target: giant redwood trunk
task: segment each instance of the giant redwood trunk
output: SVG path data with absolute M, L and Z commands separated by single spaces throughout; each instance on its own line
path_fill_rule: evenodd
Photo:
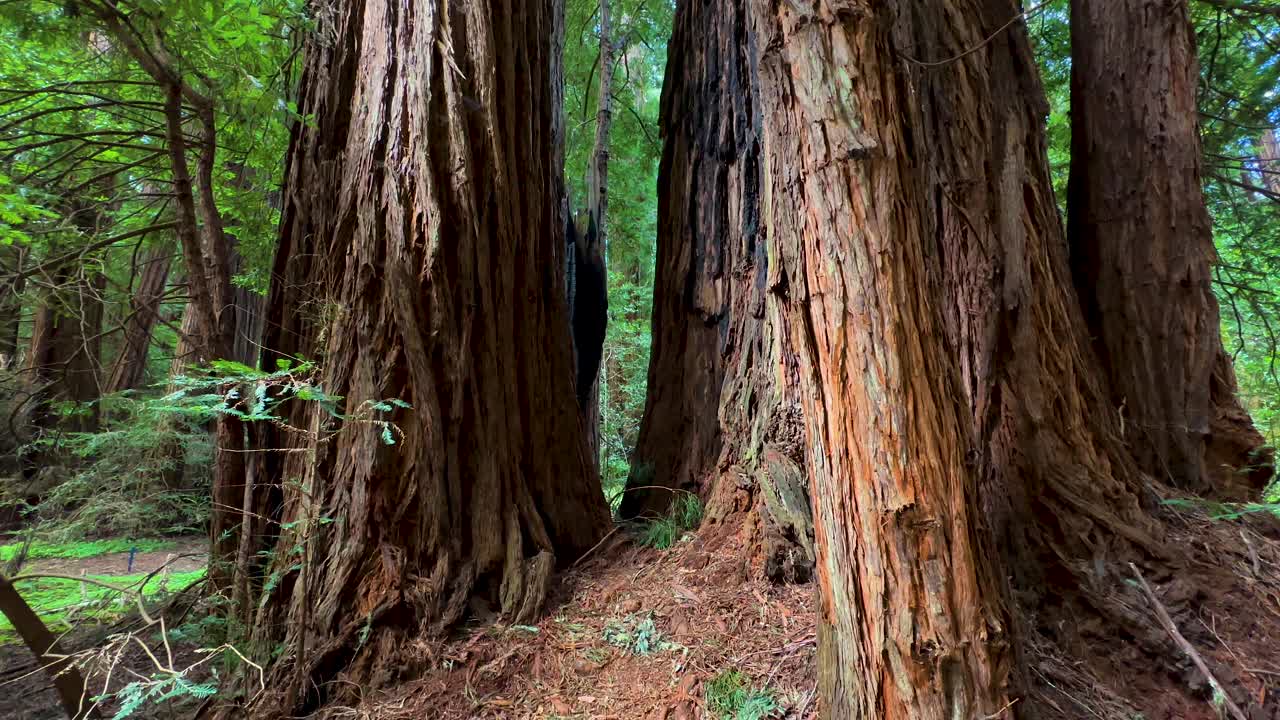
M 708 517 L 715 522 L 744 509 L 758 521 L 765 574 L 778 579 L 806 579 L 813 565 L 813 532 L 803 451 L 803 426 L 797 389 L 800 370 L 791 351 L 785 319 L 765 300 L 770 287 L 782 282 L 774 257 L 768 255 L 760 211 L 762 176 L 759 97 L 752 66 L 755 42 L 745 4 L 731 0 L 679 3 L 675 15 L 660 112 L 665 141 L 659 172 L 657 263 L 653 312 L 653 336 L 646 406 L 621 512 L 625 517 L 664 514 L 677 492 L 694 492 L 708 499 Z
M 303 713 L 352 684 L 328 682 L 338 673 L 355 684 L 387 681 L 403 668 L 400 651 L 420 630 L 441 631 L 483 605 L 514 621 L 527 622 L 539 614 L 553 567 L 573 561 L 601 537 L 609 519 L 578 420 L 565 296 L 559 109 L 561 8 L 556 0 L 355 1 L 322 14 L 308 45 L 300 111 L 316 120 L 295 130 L 288 161 L 282 234 L 270 300 L 266 347 L 283 355 L 316 358 L 324 392 L 342 397 L 342 411 L 356 419 L 337 424 L 317 405 L 295 405 L 290 424 L 306 434 L 277 433 L 268 443 L 304 451 L 275 454 L 264 471 L 279 495 L 265 497 L 263 513 L 279 521 L 280 532 L 256 627 L 261 648 L 282 647 L 256 711 L 263 715 Z M 402 399 L 411 409 L 375 410 L 373 402 Z
M 997 718 L 1013 700 L 1014 622 L 1011 601 L 984 517 L 969 414 L 956 357 L 946 341 L 944 306 L 933 172 L 920 161 L 930 134 L 901 57 L 933 42 L 930 25 L 948 29 L 947 43 L 979 42 L 982 7 L 963 2 L 932 2 L 915 17 L 916 4 L 818 3 L 810 13 L 755 0 L 750 2 L 761 99 L 762 224 L 770 260 L 769 304 L 783 314 L 800 371 L 797 394 L 803 406 L 806 463 L 812 490 L 820 582 L 819 685 L 825 718 Z M 971 96 L 981 90 L 970 85 L 956 91 Z
M 1185 0 L 1072 0 L 1072 160 L 1068 200 L 1072 269 L 1088 326 L 1109 382 L 1110 412 L 1122 418 L 1125 439 L 1142 470 L 1185 490 L 1227 489 L 1238 482 L 1237 470 L 1261 464 L 1246 475 L 1256 491 L 1270 478 L 1270 461 L 1253 457 L 1265 442 L 1236 398 L 1235 378 L 1222 344 L 1218 306 L 1210 283 L 1215 256 L 1211 223 L 1202 194 L 1201 149 L 1198 128 L 1196 43 Z

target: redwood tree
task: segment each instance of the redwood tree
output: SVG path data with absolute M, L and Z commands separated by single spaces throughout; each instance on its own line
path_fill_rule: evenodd
M 355 683 L 387 680 L 402 668 L 400 649 L 421 629 L 440 631 L 485 605 L 516 622 L 531 621 L 539 612 L 555 565 L 573 560 L 596 543 L 608 526 L 608 514 L 579 423 L 565 298 L 559 48 L 561 9 L 555 0 L 464 0 L 460 2 L 357 0 L 316 15 L 319 26 L 309 37 L 299 112 L 315 120 L 296 128 L 289 152 L 281 239 L 268 308 L 267 346 L 278 358 L 313 357 L 323 369 L 318 381 L 351 419 L 338 425 L 316 404 L 297 404 L 289 424 L 303 433 L 277 429 L 267 445 L 303 451 L 273 454 L 263 470 L 262 515 L 278 522 L 279 534 L 255 629 L 263 648 L 282 647 L 257 711 L 299 713 L 348 686 L 329 683 L 339 671 Z M 383 412 L 387 399 L 412 405 Z
M 1199 77 L 1195 38 L 1185 0 L 1073 0 L 1071 10 L 1072 44 L 1072 158 L 1068 205 L 1072 269 L 1088 326 L 1109 381 L 1110 411 L 1122 418 L 1125 440 L 1142 470 L 1186 490 L 1227 489 L 1237 482 L 1237 469 L 1253 464 L 1264 441 L 1237 400 L 1234 374 L 1222 343 L 1218 305 L 1211 286 L 1215 251 L 1210 220 L 1203 197 L 1197 95 Z M 1255 491 L 1270 477 L 1270 460 L 1263 459 L 1248 476 Z
M 662 514 L 670 507 L 675 492 L 690 491 L 709 499 L 708 516 L 715 522 L 745 510 L 758 520 L 765 573 L 775 578 L 806 579 L 813 564 L 813 531 L 804 458 L 801 404 L 797 392 L 800 369 L 792 351 L 784 317 L 765 300 L 770 290 L 785 286 L 779 260 L 766 247 L 761 211 L 760 100 L 752 66 L 756 43 L 745 2 L 718 0 L 711 2 L 681 2 L 676 9 L 659 120 L 666 137 L 659 172 L 657 263 L 654 294 L 653 335 L 646 407 L 621 512 L 625 516 Z
M 1038 679 L 1018 674 L 1029 646 L 1077 648 L 1122 636 L 1112 655 L 1171 669 L 1178 656 L 1130 583 L 1130 562 L 1152 574 L 1178 572 L 1184 560 L 1168 550 L 1155 487 L 1135 460 L 1109 395 L 1110 375 L 1096 354 L 1073 280 L 1045 157 L 1043 93 L 1016 0 L 932 0 L 875 4 L 846 0 L 793 3 L 728 1 L 682 4 L 672 42 L 663 123 L 666 131 L 651 393 L 638 460 L 652 462 L 653 483 L 692 486 L 722 479 L 736 458 L 757 458 L 760 435 L 734 430 L 734 408 L 760 423 L 758 398 L 801 409 L 800 471 L 811 481 L 821 590 L 820 688 L 827 718 L 1052 716 L 1027 690 Z M 770 337 L 766 353 L 742 354 L 742 337 Z M 725 358 L 745 358 L 765 376 L 753 381 Z M 724 387 L 747 387 L 742 403 L 726 404 Z M 1188 547 L 1181 554 L 1208 573 L 1200 549 Z M 747 486 L 765 475 L 745 472 Z

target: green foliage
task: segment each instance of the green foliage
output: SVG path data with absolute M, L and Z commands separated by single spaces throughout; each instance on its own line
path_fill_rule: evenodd
M 28 560 L 54 558 L 88 558 L 107 554 L 127 552 L 135 548 L 139 552 L 153 552 L 172 548 L 175 544 L 169 540 L 149 538 L 133 540 L 126 538 L 97 539 L 66 542 L 49 542 L 38 540 L 34 541 L 29 548 L 26 556 Z M 7 562 L 20 552 L 24 541 L 0 545 L 0 563 Z
M 39 578 L 31 580 L 14 582 L 22 596 L 52 630 L 69 629 L 78 621 L 109 622 L 137 609 L 134 600 L 106 587 L 86 583 L 82 586 L 78 581 L 58 578 Z M 147 598 L 154 597 L 184 589 L 204 576 L 204 569 L 172 574 L 164 581 L 160 577 L 141 574 L 121 576 L 107 576 L 91 575 L 86 577 L 140 592 Z M 0 644 L 17 641 L 17 637 L 7 619 L 0 615 Z
M 133 536 L 188 533 L 201 528 L 208 514 L 207 496 L 213 444 L 205 427 L 213 412 L 196 404 L 178 405 L 167 399 L 148 398 L 128 392 L 99 400 L 101 426 L 98 432 L 50 434 L 37 440 L 33 446 L 49 454 L 67 458 L 64 479 L 51 484 L 31 513 L 42 520 L 39 535 L 66 541 L 102 535 Z M 182 484 L 173 482 L 181 469 Z M 9 502 L 21 502 L 20 498 L 5 498 Z
M 718 720 L 762 720 L 775 714 L 780 708 L 773 692 L 766 689 L 757 689 L 752 687 L 748 677 L 736 670 L 725 670 L 719 674 L 706 685 L 705 692 L 706 705 L 710 714 Z
M 193 683 L 181 675 L 157 674 L 148 679 L 131 682 L 114 695 L 119 702 L 119 708 L 111 720 L 123 720 L 132 716 L 148 703 L 160 704 L 174 702 L 186 697 L 195 700 L 202 700 L 216 694 L 218 686 L 214 683 Z M 100 696 L 94 700 L 103 700 L 111 696 Z
M 649 613 L 631 614 L 619 620 L 610 620 L 603 629 L 603 639 L 608 643 L 635 655 L 650 655 L 658 652 L 681 649 L 681 645 L 665 640 L 656 626 L 653 615 L 650 611 Z
M 703 519 L 703 507 L 699 498 L 691 493 L 678 493 L 672 505 L 671 516 L 677 526 L 686 530 L 696 529 Z
M 639 541 L 641 545 L 660 550 L 667 550 L 676 544 L 682 535 L 682 531 L 672 517 L 662 517 L 647 522 L 644 526 Z
M 698 497 L 694 494 L 681 492 L 674 499 L 667 515 L 651 520 L 644 524 L 639 541 L 642 545 L 661 550 L 669 549 L 677 543 L 686 531 L 696 529 L 701 522 L 703 515 L 703 507 Z
M 602 484 L 606 498 L 617 498 L 630 471 L 629 460 L 636 443 L 645 401 L 649 358 L 657 219 L 657 178 L 661 147 L 658 123 L 659 103 L 674 4 L 668 0 L 615 0 L 611 1 L 612 37 L 622 47 L 614 53 L 612 122 L 609 143 L 609 205 L 606 228 L 609 299 L 608 323 L 600 380 L 601 435 L 600 462 Z M 576 207 L 585 199 L 587 170 L 594 144 L 600 72 L 597 4 L 592 0 L 569 0 L 566 4 L 565 80 L 564 107 L 566 118 L 566 182 Z
M 1266 502 L 1236 503 L 1226 503 L 1196 498 L 1176 498 L 1165 500 L 1164 504 L 1171 507 L 1195 509 L 1204 511 L 1212 520 L 1235 520 L 1248 515 L 1266 513 L 1280 517 L 1280 504 L 1275 497 L 1268 497 Z M 1273 489 L 1271 495 L 1276 494 Z
M 228 621 L 225 614 L 215 613 L 208 613 L 168 630 L 168 639 L 175 644 L 184 644 L 200 647 L 214 647 L 223 644 L 229 636 L 228 629 Z M 157 641 L 162 641 L 157 637 Z

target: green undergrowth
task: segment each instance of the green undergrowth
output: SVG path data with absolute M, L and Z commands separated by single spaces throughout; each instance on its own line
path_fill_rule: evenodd
M 667 515 L 647 522 L 642 529 L 639 541 L 642 545 L 661 550 L 669 549 L 681 540 L 686 532 L 697 528 L 703 517 L 703 507 L 698 497 L 689 493 L 680 493 L 673 502 Z
M 132 540 L 125 538 L 98 539 L 66 542 L 48 542 L 40 540 L 33 541 L 27 553 L 27 559 L 78 558 L 89 558 L 107 554 L 128 552 L 132 548 L 136 548 L 139 553 L 172 549 L 176 544 L 170 540 L 152 538 Z M 0 562 L 8 562 L 21 551 L 23 540 L 20 539 L 0 546 Z
M 766 688 L 754 688 L 746 675 L 736 670 L 726 670 L 718 675 L 707 684 L 705 690 L 705 698 L 709 715 L 719 720 L 761 720 L 773 716 L 780 708 L 773 692 Z
M 610 620 L 603 629 L 603 638 L 606 642 L 631 654 L 645 656 L 664 651 L 685 649 L 680 645 L 666 639 L 656 625 L 653 614 L 649 613 L 631 614 L 620 619 Z
M 1199 510 L 1203 511 L 1213 520 L 1235 520 L 1248 515 L 1264 513 L 1280 517 L 1280 502 L 1276 502 L 1274 497 L 1275 489 L 1269 487 L 1266 502 L 1238 503 L 1225 503 L 1197 498 L 1176 498 L 1165 500 L 1164 504 L 1171 507 Z
M 59 633 L 72 629 L 76 624 L 87 620 L 97 623 L 110 622 L 135 610 L 136 602 L 132 595 L 125 595 L 109 588 L 91 584 L 77 581 L 58 578 L 38 578 L 30 580 L 17 580 L 15 584 L 20 594 L 39 615 L 52 632 Z M 140 588 L 144 598 L 157 599 L 161 596 L 184 589 L 204 576 L 204 568 L 188 572 L 172 573 L 166 580 L 156 575 L 148 580 L 148 574 L 117 576 L 92 575 L 87 578 L 136 591 Z M 17 635 L 7 619 L 0 614 L 0 644 L 18 642 Z

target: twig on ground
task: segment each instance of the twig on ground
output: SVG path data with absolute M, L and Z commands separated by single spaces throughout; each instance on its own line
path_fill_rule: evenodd
M 1223 686 L 1212 673 L 1201 656 L 1179 631 L 1164 606 L 1160 602 L 1135 564 L 1131 562 L 1129 565 L 1153 608 L 1161 625 L 1174 641 L 1193 662 L 1221 698 L 1224 705 L 1235 720 L 1247 720 L 1245 715 L 1229 696 Z
M 598 543 L 584 553 L 576 560 L 572 563 L 571 568 L 576 567 L 584 560 L 600 547 L 611 537 L 620 530 L 622 526 L 618 525 L 601 539 Z

